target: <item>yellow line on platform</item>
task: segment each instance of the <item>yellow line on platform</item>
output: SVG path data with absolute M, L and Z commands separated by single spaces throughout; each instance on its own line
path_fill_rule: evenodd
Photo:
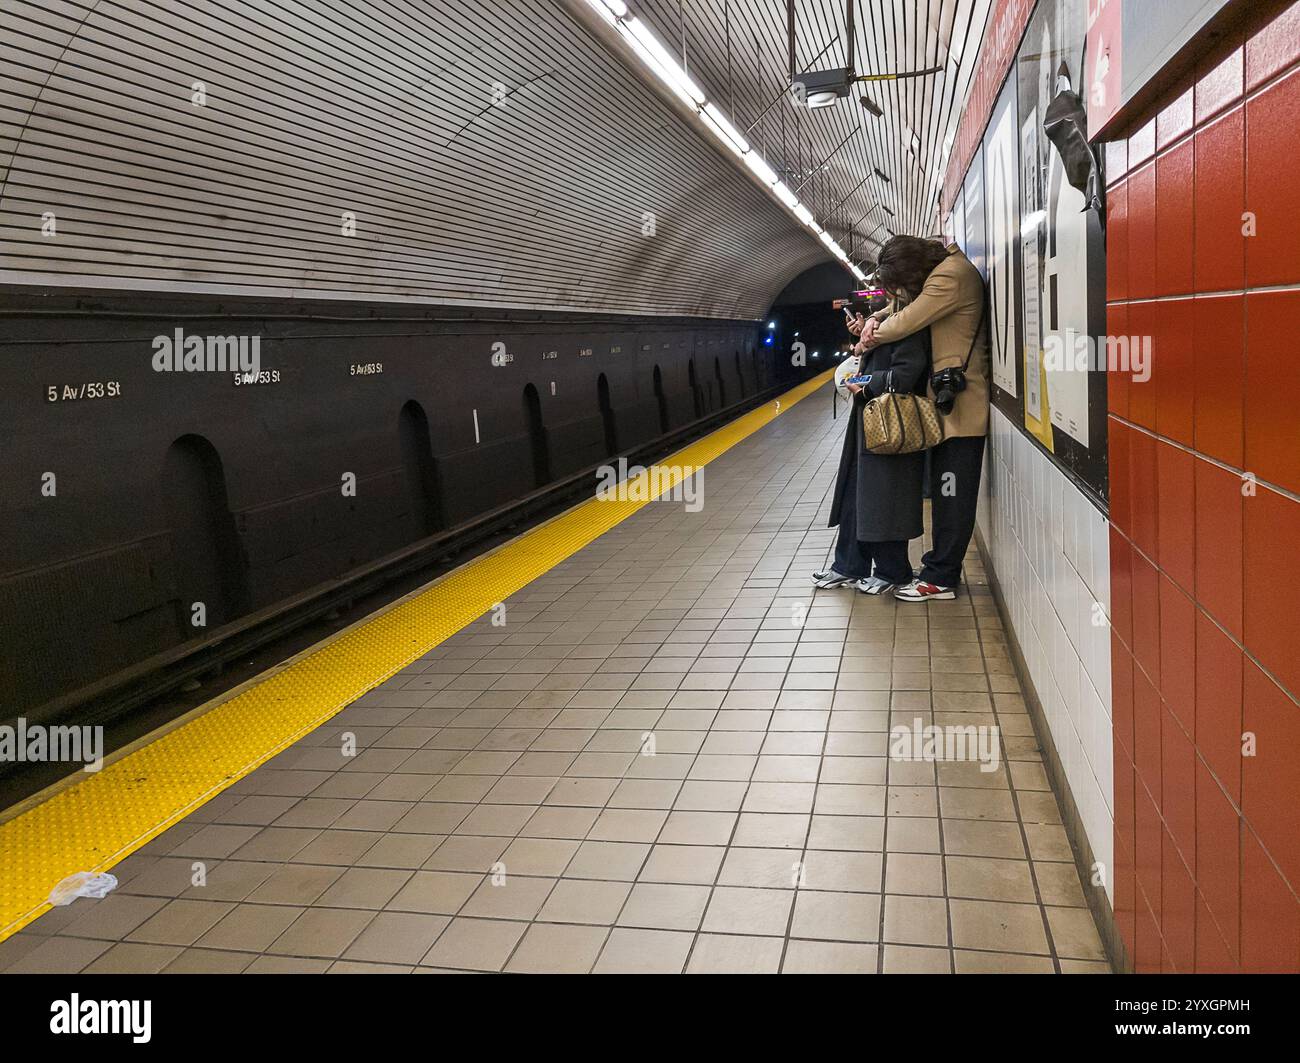
M 680 473 L 628 493 L 645 501 L 590 499 L 385 608 L 289 663 L 213 702 L 187 722 L 115 760 L 0 825 L 0 941 L 46 912 L 51 889 L 72 872 L 107 870 L 378 685 L 628 517 L 677 483 Z M 826 372 L 665 458 L 659 467 L 703 466 L 757 431 L 829 380 Z

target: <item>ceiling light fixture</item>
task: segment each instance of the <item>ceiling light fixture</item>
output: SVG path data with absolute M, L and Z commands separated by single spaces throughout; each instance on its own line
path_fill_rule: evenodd
M 818 224 L 810 211 L 718 107 L 708 100 L 704 92 L 647 25 L 631 14 L 623 0 L 586 0 L 603 22 L 615 30 L 626 45 L 658 80 L 698 117 L 703 127 L 733 155 L 739 157 L 751 173 L 806 227 L 819 239 L 831 254 L 845 264 L 859 281 L 866 277 L 833 238 Z
M 919 70 L 858 75 L 855 71 L 855 53 L 856 35 L 855 16 L 856 0 L 846 0 L 845 24 L 846 30 L 846 66 L 839 68 L 794 74 L 794 65 L 796 30 L 795 4 L 787 3 L 787 29 L 790 60 L 791 91 L 796 100 L 800 101 L 810 110 L 828 107 L 849 96 L 852 85 L 858 82 L 889 81 L 928 76 L 943 72 L 943 64 Z M 884 113 L 864 96 L 861 104 L 878 117 Z

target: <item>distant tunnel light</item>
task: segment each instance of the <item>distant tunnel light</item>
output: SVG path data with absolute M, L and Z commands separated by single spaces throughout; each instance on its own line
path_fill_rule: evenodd
M 770 335 L 765 337 L 764 344 L 769 346 L 773 344 L 773 337 Z
M 767 329 L 772 330 L 775 328 L 775 322 L 770 320 L 767 324 Z

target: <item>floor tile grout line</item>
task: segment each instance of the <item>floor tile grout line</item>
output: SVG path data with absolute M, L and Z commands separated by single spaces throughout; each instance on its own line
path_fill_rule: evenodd
M 748 636 L 747 641 L 743 644 L 746 650 L 741 659 L 749 658 L 749 651 L 760 644 L 760 634 L 771 630 L 769 623 L 775 617 L 780 620 L 784 616 L 779 612 L 785 602 L 792 600 L 790 596 L 794 594 L 811 598 L 815 606 L 815 599 L 819 597 L 834 600 L 831 595 L 815 595 L 802 586 L 796 587 L 792 574 L 793 570 L 799 563 L 799 556 L 810 536 L 815 535 L 811 522 L 816 520 L 816 512 L 809 519 L 805 527 L 797 528 L 798 542 L 792 545 L 788 542 L 783 542 L 781 536 L 789 534 L 785 531 L 779 531 L 766 535 L 766 544 L 761 552 L 749 560 L 748 573 L 739 586 L 721 588 L 725 600 L 730 601 L 730 605 L 713 609 L 703 607 L 699 604 L 710 594 L 714 593 L 711 582 L 692 581 L 693 595 L 689 600 L 690 604 L 674 611 L 683 616 L 700 608 L 704 608 L 705 613 L 716 612 L 722 615 L 714 617 L 707 630 L 699 632 L 707 636 L 701 647 L 697 650 L 692 660 L 699 661 L 704 659 L 705 649 L 710 646 L 722 647 L 729 645 L 742 645 L 738 643 L 715 642 L 713 637 L 723 632 L 732 614 L 737 612 L 746 613 L 749 609 L 740 607 L 740 599 L 751 582 L 762 581 L 761 573 L 765 563 L 763 559 L 775 551 L 786 561 L 783 567 L 784 576 L 779 580 L 769 581 L 768 589 L 764 592 L 763 599 L 766 603 L 761 610 L 761 615 L 754 616 L 749 620 L 737 619 L 738 626 L 735 630 L 745 632 Z M 485 689 L 467 689 L 466 693 L 473 696 L 468 704 L 454 709 L 454 714 L 448 722 L 455 722 L 464 714 L 478 709 L 477 702 L 483 698 L 485 702 L 481 709 L 497 715 L 490 723 L 486 720 L 481 722 L 489 725 L 483 731 L 483 735 L 477 739 L 474 745 L 469 747 L 457 747 L 463 757 L 477 751 L 492 752 L 508 751 L 515 754 L 510 766 L 500 774 L 495 776 L 495 782 L 472 802 L 452 802 L 471 805 L 472 809 L 488 806 L 499 807 L 511 805 L 510 801 L 488 801 L 487 799 L 495 788 L 504 780 L 510 778 L 536 778 L 528 775 L 511 776 L 505 773 L 510 770 L 530 751 L 541 735 L 551 729 L 554 721 L 580 697 L 582 690 L 547 690 L 546 694 L 553 695 L 555 700 L 563 702 L 560 706 L 550 705 L 539 706 L 537 710 L 543 717 L 550 716 L 543 722 L 538 719 L 536 728 L 525 726 L 535 721 L 523 720 L 512 723 L 510 717 L 523 709 L 522 703 L 530 694 L 526 691 L 513 691 L 505 687 L 499 688 L 499 695 L 493 698 L 491 691 L 498 688 L 489 687 Z M 737 692 L 736 682 L 741 673 L 738 666 L 725 688 L 718 689 L 718 705 L 710 710 L 710 722 L 706 727 L 698 729 L 690 726 L 681 729 L 673 728 L 669 730 L 679 733 L 701 734 L 700 740 L 691 754 L 690 766 L 685 769 L 685 775 L 681 778 L 673 780 L 678 784 L 672 801 L 667 809 L 655 809 L 655 811 L 665 811 L 664 824 L 660 826 L 655 841 L 639 844 L 647 844 L 646 854 L 638 867 L 636 877 L 629 882 L 627 895 L 620 910 L 621 915 L 637 885 L 641 883 L 646 863 L 674 811 L 681 811 L 675 808 L 679 800 L 681 792 L 690 781 L 689 776 L 706 748 L 709 735 L 719 733 L 716 729 L 719 714 L 727 710 L 723 707 L 731 694 Z M 833 645 L 838 648 L 839 670 L 842 674 L 843 664 L 846 659 L 846 650 L 851 643 L 862 603 L 857 601 L 855 596 L 847 611 L 841 609 L 833 610 L 826 615 L 833 619 L 838 619 L 842 623 L 816 629 L 805 627 L 800 631 L 795 645 L 796 651 L 792 653 L 783 676 L 787 675 L 789 667 L 798 657 L 798 648 L 805 643 L 805 635 L 811 636 L 807 644 L 814 649 L 816 655 L 815 647 L 823 643 L 828 647 Z M 547 625 L 551 635 L 542 634 L 533 640 L 526 651 L 528 653 L 538 652 L 544 646 L 554 643 L 554 649 L 562 652 L 562 656 L 550 660 L 552 669 L 558 661 L 569 660 L 583 647 L 583 640 L 579 638 L 567 641 L 565 637 L 558 637 L 572 621 L 564 618 L 576 615 L 572 606 L 566 612 L 559 615 L 552 615 L 557 602 L 561 602 L 569 591 L 562 591 L 558 594 L 550 594 L 548 601 L 539 601 L 538 607 L 533 613 L 533 618 L 541 618 L 551 615 L 551 619 L 543 620 L 539 619 L 535 622 Z M 721 847 L 724 851 L 714 874 L 714 881 L 710 888 L 710 900 L 714 890 L 718 886 L 725 864 L 726 854 L 732 849 L 736 831 L 739 825 L 744 805 L 752 790 L 753 784 L 757 782 L 761 764 L 762 751 L 771 735 L 778 733 L 772 731 L 772 725 L 778 718 L 779 709 L 774 708 L 770 710 L 759 710 L 767 713 L 767 722 L 763 730 L 763 738 L 749 770 L 741 800 L 741 808 L 733 813 L 735 817 L 727 844 Z M 605 697 L 590 699 L 594 701 L 604 701 L 614 694 L 614 707 L 596 706 L 590 712 L 598 708 L 602 714 L 600 723 L 594 728 L 579 726 L 565 728 L 586 735 L 580 746 L 564 750 L 573 753 L 570 765 L 578 758 L 591 750 L 592 743 L 597 741 L 600 735 L 614 729 L 601 726 L 619 709 L 619 704 L 630 694 L 634 692 L 633 685 L 621 689 L 605 691 Z M 827 749 L 834 720 L 836 700 L 846 693 L 851 695 L 859 692 L 841 690 L 837 681 L 833 686 L 820 689 L 822 697 L 811 700 L 826 700 L 830 707 L 826 710 L 826 718 L 823 726 L 819 731 L 820 751 L 816 779 L 813 783 L 814 810 L 817 792 L 822 783 L 826 766 Z M 891 674 L 887 692 L 886 729 L 892 722 L 895 711 L 894 704 L 899 693 L 918 694 L 922 691 L 902 687 L 895 689 L 894 684 L 897 678 L 893 673 L 900 661 L 907 663 L 906 659 L 900 659 L 894 651 L 887 662 Z M 538 730 L 538 734 L 530 737 L 525 745 L 519 747 L 490 745 L 493 741 L 493 734 L 512 727 L 526 731 Z M 338 828 L 332 825 L 346 816 L 362 801 L 371 800 L 367 795 L 372 791 L 368 790 L 359 797 L 352 797 L 350 807 L 331 820 L 329 825 L 323 828 L 315 828 L 317 840 L 327 832 L 343 830 L 355 830 L 360 833 L 371 833 L 363 826 L 348 828 Z M 562 870 L 556 875 L 543 874 L 511 876 L 517 878 L 544 878 L 551 881 L 552 885 L 547 895 L 549 897 L 570 866 L 584 840 L 590 840 L 589 836 L 597 821 L 593 819 L 592 826 L 588 828 L 584 839 L 576 839 L 577 845 Z M 446 917 L 449 925 L 452 919 L 458 918 L 469 919 L 485 919 L 491 922 L 495 917 L 509 921 L 519 921 L 517 917 L 507 916 L 494 916 L 466 915 L 460 913 L 481 887 L 486 876 L 479 872 L 473 872 L 480 877 L 478 883 L 462 903 L 457 913 Z M 659 729 L 659 721 L 663 719 L 665 713 L 673 711 L 672 701 L 687 688 L 681 687 L 680 682 L 675 689 L 664 692 L 664 706 L 655 708 L 656 722 L 652 727 Z M 644 613 L 632 628 L 633 632 L 644 622 L 646 617 L 655 612 L 671 612 L 675 610 L 656 609 L 656 604 L 670 600 L 673 591 L 660 592 L 660 597 L 646 606 Z M 798 890 L 795 889 L 781 949 L 783 963 L 791 938 L 792 922 L 798 900 Z M 473 669 L 474 664 L 491 655 L 492 650 L 475 646 L 477 656 L 471 658 L 463 654 L 465 667 L 460 674 L 465 674 Z M 623 783 L 631 777 L 625 775 L 619 777 L 605 799 L 597 818 L 605 811 L 613 808 L 614 796 Z M 352 910 L 369 911 L 373 913 L 365 926 L 357 932 L 358 940 L 379 916 L 390 909 L 386 907 L 379 909 L 366 908 L 352 909 L 341 907 L 333 910 Z M 712 933 L 703 929 L 703 918 L 709 908 L 706 903 L 699 923 L 693 933 L 690 949 L 692 955 L 700 939 Z M 881 911 L 883 919 L 883 904 L 886 895 L 885 862 L 888 846 L 882 843 L 882 858 L 881 881 L 877 894 L 880 898 L 882 907 Z M 885 814 L 882 818 L 882 837 L 887 829 L 889 820 L 888 812 L 889 790 L 894 781 L 887 770 L 886 781 L 884 788 Z M 808 823 L 805 827 L 803 845 L 801 851 L 805 864 L 811 837 L 811 829 L 815 811 L 809 811 L 808 816 Z M 513 835 L 501 836 L 503 842 L 502 853 L 524 836 L 527 820 Z M 923 614 L 927 636 L 927 651 L 932 657 L 935 649 L 931 643 L 935 629 L 931 625 L 929 609 Z M 903 614 L 895 608 L 891 622 L 891 629 L 896 650 L 900 634 L 900 620 Z M 775 706 L 789 689 L 798 690 L 798 687 L 786 687 L 784 683 L 780 683 L 774 688 L 769 688 L 773 695 L 771 700 Z M 353 865 L 326 865 L 337 867 L 335 883 L 347 873 L 346 868 L 354 869 L 360 866 L 373 870 L 372 865 Z M 931 719 L 934 713 L 934 698 L 933 683 L 924 691 Z M 409 882 L 417 874 L 426 869 L 422 865 L 418 868 L 400 868 L 392 869 L 406 872 L 403 882 Z M 385 746 L 379 745 L 383 735 L 378 735 L 373 741 L 374 748 L 391 749 L 407 749 L 409 755 L 413 755 L 415 750 L 410 747 L 400 746 Z M 972 613 L 972 623 L 977 635 L 977 640 L 982 639 L 978 625 L 978 614 L 968 606 L 962 611 Z M 883 956 L 886 946 L 883 933 L 877 935 L 881 940 L 877 943 L 878 957 L 878 964 L 883 962 Z M 561 780 L 570 776 L 562 775 L 554 778 L 552 784 L 546 795 L 539 800 L 543 801 L 551 795 L 560 784 Z M 388 729 L 414 717 L 415 712 L 423 711 L 417 708 L 410 708 L 396 724 L 391 725 Z M 432 775 L 437 781 L 425 793 L 426 798 L 443 779 L 454 777 L 450 775 Z M 530 926 L 538 922 L 537 917 L 547 901 L 543 898 L 541 905 L 530 919 L 526 921 Z M 986 663 L 982 671 L 982 680 L 986 692 L 990 690 Z M 600 655 L 596 660 L 604 662 L 610 659 L 617 649 L 612 649 Z M 342 950 L 339 959 L 330 962 L 352 962 L 346 960 L 346 954 L 353 945 L 349 944 Z M 602 945 L 607 942 L 617 923 L 607 927 Z M 535 813 L 544 806 L 540 802 L 534 805 L 521 804 L 520 808 L 532 808 Z M 528 931 L 526 929 L 515 942 L 515 951 L 519 948 Z M 316 793 L 314 788 L 299 796 L 296 800 L 302 800 Z M 942 829 L 942 810 L 936 806 L 936 816 Z M 619 646 L 627 645 L 626 639 L 630 632 L 623 632 Z M 870 896 L 873 891 L 858 891 L 850 891 L 863 896 Z M 723 533 L 711 534 L 710 542 L 716 542 Z M 937 779 L 934 779 L 936 801 L 940 795 Z M 334 887 L 332 882 L 319 896 L 325 896 Z M 953 950 L 950 933 L 950 944 L 948 948 L 951 964 Z M 824 642 L 828 634 L 835 638 L 835 642 L 831 643 Z M 576 583 L 569 584 L 570 588 L 580 586 L 582 582 L 580 578 Z M 541 686 L 535 684 L 532 689 L 533 693 L 541 691 Z M 601 693 L 604 688 L 590 688 L 593 693 Z M 449 728 L 438 728 L 434 734 L 440 734 Z M 591 675 L 600 674 L 598 663 Z M 476 777 L 470 773 L 464 773 L 462 777 L 467 778 Z M 993 694 L 989 692 L 990 708 L 992 708 Z M 313 904 L 315 908 L 329 908 L 333 907 Z M 497 705 L 487 705 L 491 700 L 502 703 Z M 442 841 L 448 840 L 457 835 L 446 835 Z M 575 605 L 581 610 L 582 602 L 576 600 Z M 385 798 L 374 799 L 375 803 L 383 803 Z M 594 778 L 591 776 L 575 776 L 572 778 Z M 518 700 L 513 700 L 512 695 L 518 693 Z M 800 850 L 786 849 L 792 854 Z M 209 822 L 216 823 L 220 820 L 215 818 Z M 698 555 L 703 556 L 700 551 L 692 551 Z M 317 748 L 322 748 L 327 744 L 321 743 Z M 1020 813 L 1017 808 L 1016 815 L 1019 820 Z M 690 954 L 685 962 L 689 966 Z M 470 633 L 470 639 L 478 637 Z M 931 946 L 915 946 L 927 949 Z M 395 801 L 391 803 L 410 803 L 399 801 Z M 945 893 L 946 891 L 946 868 L 945 870 Z M 598 567 L 605 567 L 603 561 Z M 313 839 L 308 846 L 316 843 Z M 884 761 L 888 766 L 888 756 Z M 1041 909 L 1041 901 L 1036 901 Z M 374 833 L 384 834 L 382 830 Z M 814 611 L 810 608 L 810 617 Z M 434 858 L 429 856 L 426 862 Z M 788 521 L 783 527 L 788 528 Z M 357 772 L 357 774 L 373 774 Z M 760 889 L 768 887 L 755 887 Z M 809 687 L 815 690 L 819 688 Z M 257 824 L 246 824 L 252 826 Z

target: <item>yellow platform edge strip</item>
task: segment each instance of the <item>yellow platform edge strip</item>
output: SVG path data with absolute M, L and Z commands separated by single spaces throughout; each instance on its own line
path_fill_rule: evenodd
M 318 647 L 215 700 L 192 719 L 106 765 L 0 825 L 0 942 L 48 911 L 50 890 L 71 873 L 107 870 L 457 632 L 676 485 L 680 472 L 626 493 L 639 500 L 590 499 L 366 618 Z M 830 372 L 809 380 L 660 461 L 659 469 L 704 466 L 769 423 L 829 380 Z

